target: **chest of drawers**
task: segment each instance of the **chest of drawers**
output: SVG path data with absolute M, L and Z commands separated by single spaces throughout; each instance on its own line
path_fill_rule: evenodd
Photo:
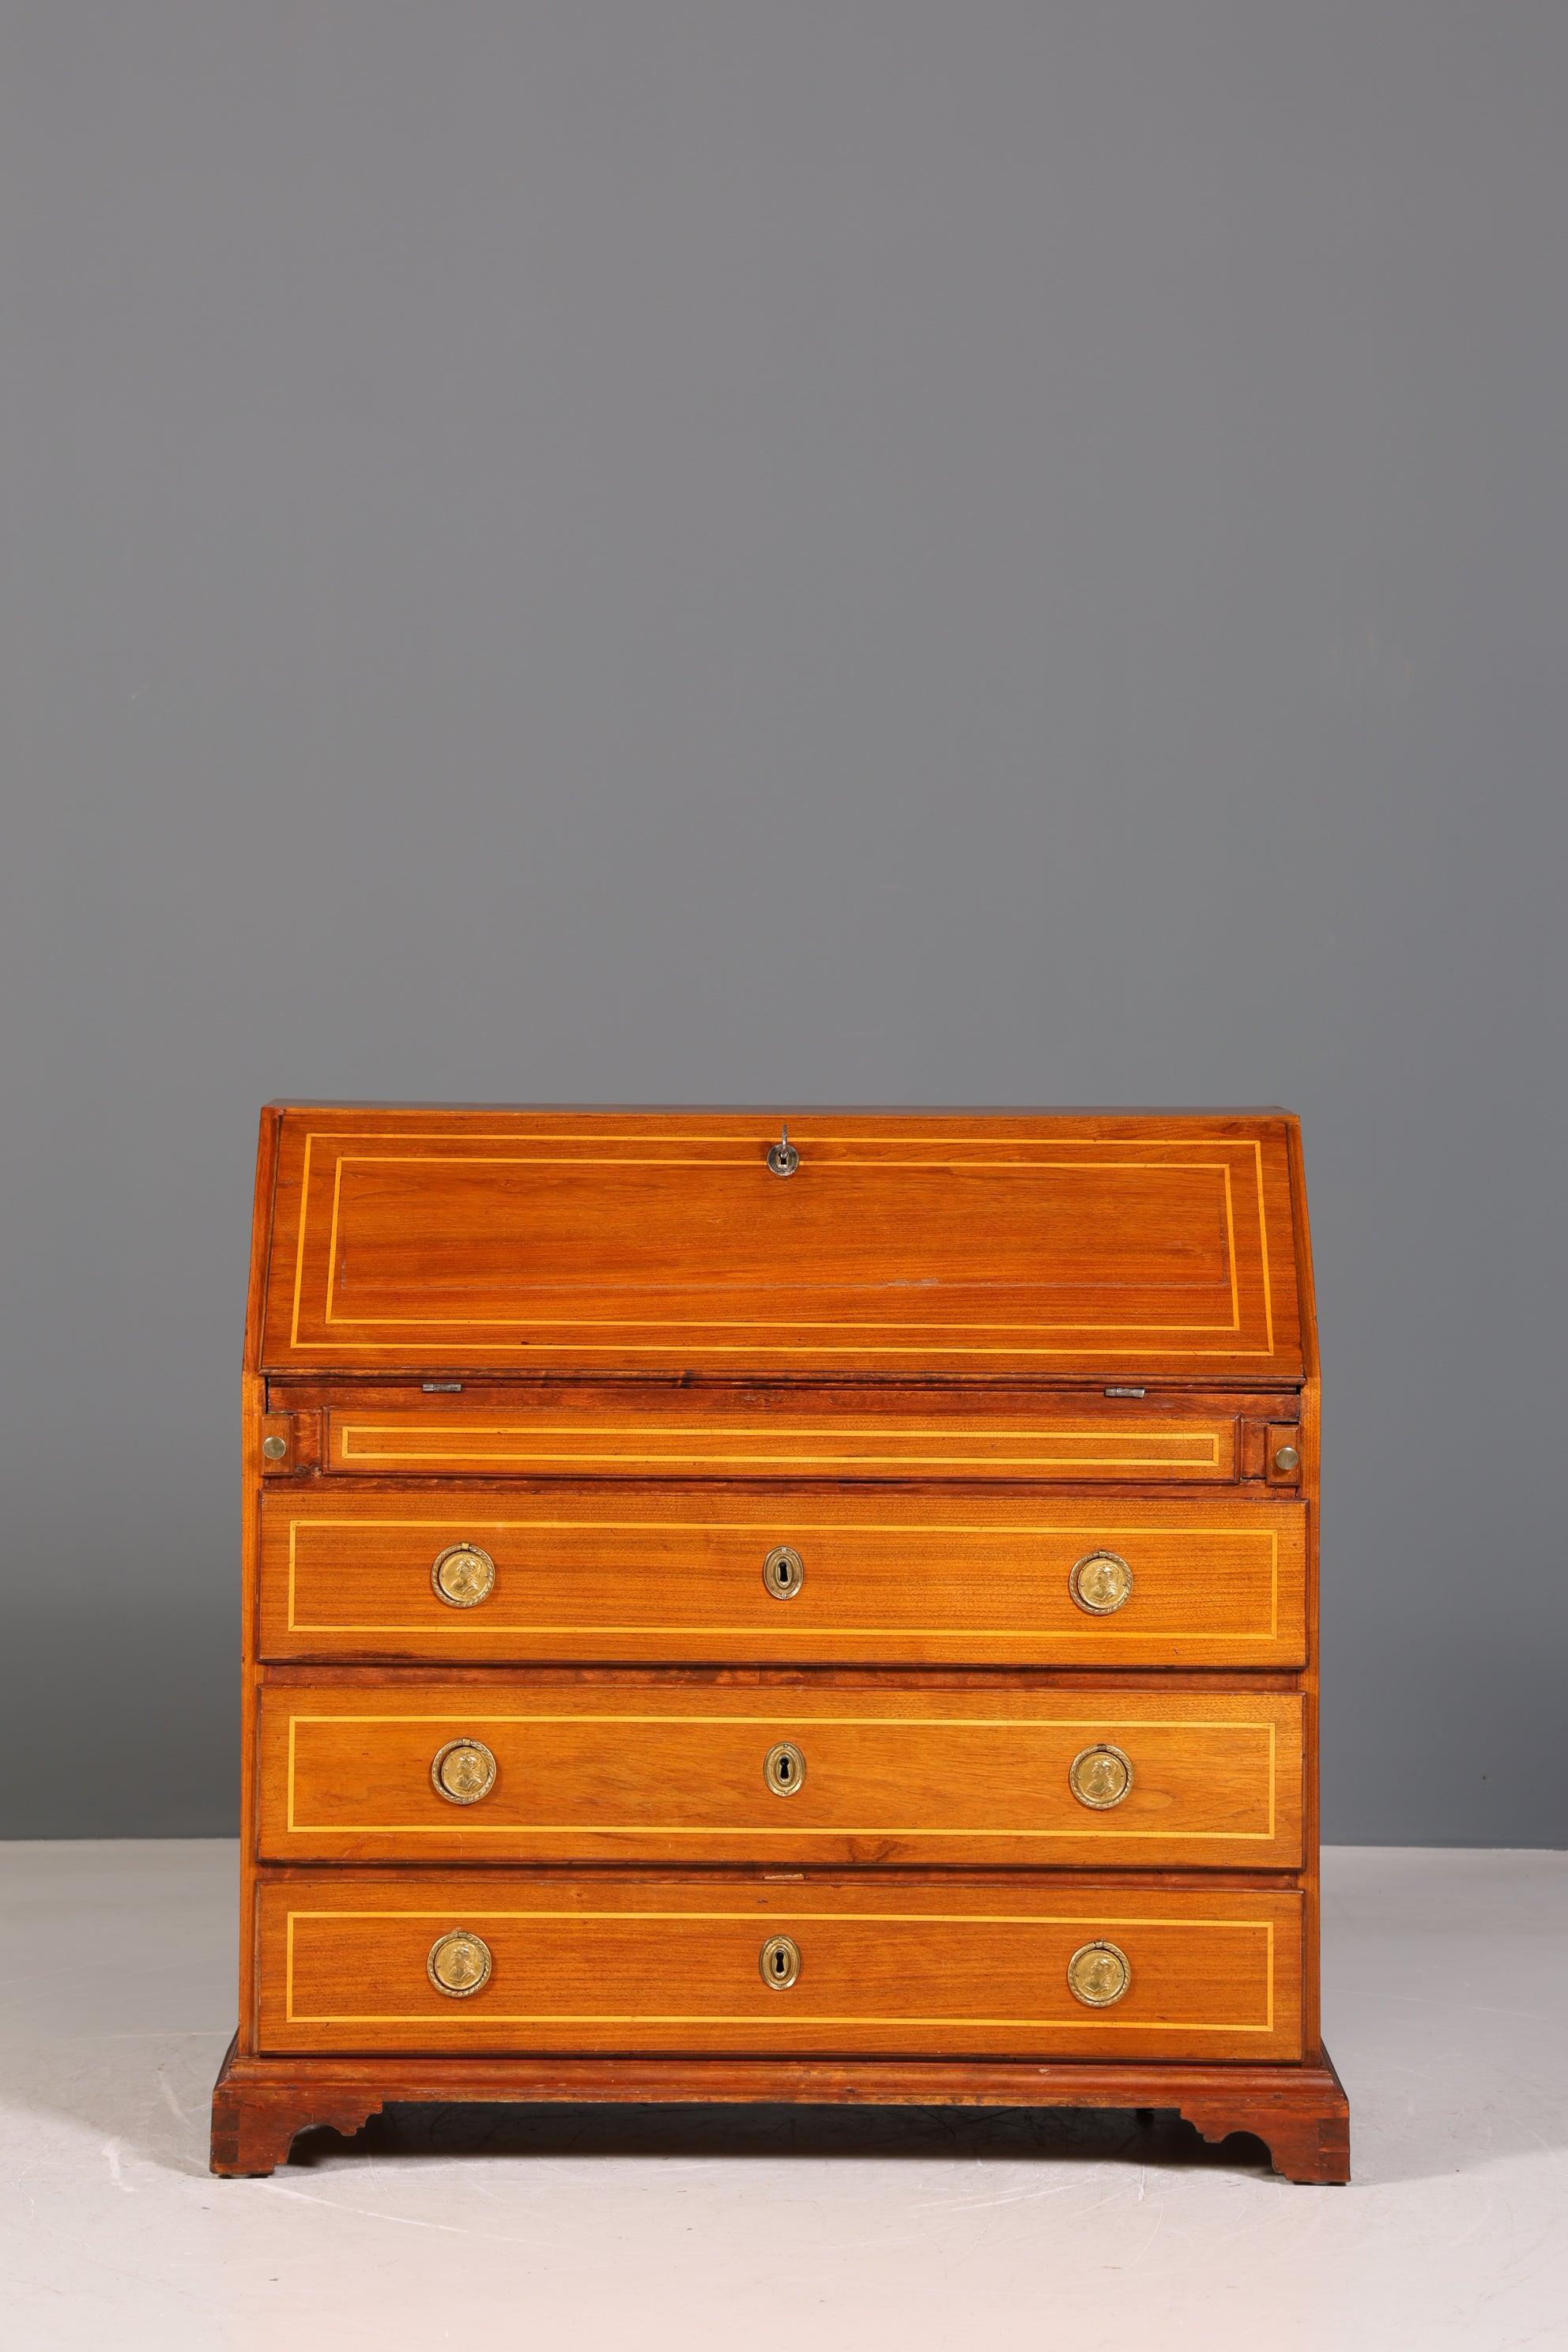
M 266 2173 L 308 2125 L 353 2129 L 388 2100 L 865 2101 L 1178 2108 L 1209 2138 L 1252 2131 L 1292 2179 L 1347 2177 L 1348 2107 L 1319 2036 L 1317 1816 L 1319 1378 L 1300 1132 L 1285 1113 L 809 1114 L 528 1111 L 282 1105 L 262 1116 L 245 1358 L 243 1857 L 239 2028 L 214 2095 L 213 2169 Z

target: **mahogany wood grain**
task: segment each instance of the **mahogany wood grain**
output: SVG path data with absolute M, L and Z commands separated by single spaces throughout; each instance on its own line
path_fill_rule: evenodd
M 1246 2132 L 1268 2145 L 1275 2169 L 1295 2182 L 1342 2183 L 1349 2179 L 1349 2109 L 1343 2088 L 1325 2051 L 1298 2064 L 1041 2063 L 988 2060 L 854 2060 L 543 2056 L 522 2058 L 247 2058 L 231 2047 L 215 2094 L 212 2169 L 228 2177 L 266 2174 L 286 2160 L 295 2134 L 321 2125 L 351 2134 L 386 2103 L 560 2103 L 871 2105 L 965 2107 L 1175 2109 L 1215 2142 Z
M 1301 1372 L 1285 1120 L 1276 1117 L 1128 1118 L 1111 1115 L 810 1113 L 791 1129 L 799 1170 L 781 1180 L 767 1166 L 776 1122 L 753 1114 L 444 1112 L 296 1107 L 284 1113 L 263 1361 L 267 1370 L 405 1367 L 774 1370 L 819 1375 L 855 1370 L 1143 1373 L 1294 1382 Z
M 983 1489 L 952 1496 L 903 1486 L 866 1493 L 763 1490 L 753 1494 L 695 1486 L 603 1489 L 565 1485 L 524 1491 L 458 1482 L 370 1489 L 321 1479 L 269 1486 L 261 1499 L 261 1654 L 268 1658 L 367 1656 L 446 1662 L 590 1661 L 1157 1665 L 1295 1666 L 1305 1659 L 1304 1512 L 1300 1505 L 1216 1495 L 1189 1501 L 1004 1495 Z M 495 1585 L 480 1604 L 455 1609 L 437 1596 L 430 1571 L 438 1554 L 460 1541 L 479 1544 L 495 1561 Z M 1075 1602 L 1069 1578 L 1078 1560 L 1104 1549 L 1121 1555 L 1133 1572 L 1131 1596 L 1113 1612 L 1098 1616 Z M 782 1544 L 796 1550 L 805 1569 L 799 1591 L 780 1601 L 763 1584 L 763 1562 Z
M 1300 1701 L 1232 1690 L 1124 1696 L 1113 1685 L 1052 1693 L 930 1691 L 883 1685 L 869 1691 L 598 1686 L 575 1682 L 495 1691 L 405 1675 L 380 1688 L 324 1684 L 268 1687 L 262 1697 L 260 1852 L 268 1859 L 300 1861 L 747 1861 L 922 1864 L 1287 1868 L 1300 1864 Z M 479 1739 L 496 1759 L 495 1783 L 478 1800 L 457 1805 L 437 1792 L 431 1768 L 438 1750 L 456 1740 Z M 1086 1748 L 1113 1745 L 1131 1765 L 1131 1786 L 1115 1806 L 1093 1809 L 1073 1794 L 1068 1770 Z M 781 1745 L 799 1750 L 783 1796 L 764 1778 L 767 1757 Z
M 262 2051 L 699 2052 L 767 2054 L 1293 2059 L 1300 2057 L 1300 1898 L 1293 1893 L 1228 1885 L 1221 1888 L 1113 1887 L 1083 1879 L 895 1881 L 889 1877 L 696 1880 L 409 1871 L 396 1873 L 309 1872 L 266 1877 L 260 1888 Z M 480 1992 L 451 2000 L 431 1984 L 426 1962 L 437 1940 L 458 1928 L 485 1939 L 494 1969 Z M 1113 2008 L 1087 2008 L 1068 1989 L 1068 1961 L 1082 1945 L 1108 1938 L 1127 1955 L 1131 1986 Z M 784 1991 L 763 1981 L 761 1948 L 775 1935 L 792 1937 L 801 1954 L 799 1977 Z

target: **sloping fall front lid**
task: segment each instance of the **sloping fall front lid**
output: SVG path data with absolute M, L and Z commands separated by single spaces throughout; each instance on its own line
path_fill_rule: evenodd
M 278 1125 L 260 1365 L 274 1373 L 688 1371 L 809 1377 L 952 1374 L 1194 1381 L 1264 1388 L 1303 1377 L 1289 1118 L 1283 1114 L 814 1113 L 789 1120 L 799 1164 L 786 1176 L 769 1168 L 780 1120 L 752 1113 L 525 1111 L 288 1107 Z

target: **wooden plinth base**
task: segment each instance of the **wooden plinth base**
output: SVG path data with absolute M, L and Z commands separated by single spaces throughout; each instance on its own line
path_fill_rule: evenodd
M 1348 2099 L 1325 2051 L 1311 2063 L 1290 2066 L 1050 2064 L 1003 2062 L 538 2058 L 473 2060 L 248 2058 L 231 2046 L 214 2089 L 211 2168 L 223 2177 L 266 2175 L 286 2158 L 295 2134 L 321 2125 L 351 2135 L 388 2103 L 760 2103 L 1176 2109 L 1211 2143 L 1244 2131 L 1267 2143 L 1276 2170 L 1293 2182 L 1339 2183 L 1349 2179 Z

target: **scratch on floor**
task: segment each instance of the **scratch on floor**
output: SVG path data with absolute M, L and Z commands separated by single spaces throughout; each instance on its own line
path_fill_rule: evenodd
M 269 2179 L 256 2184 L 272 2194 L 390 2224 L 507 2244 L 527 2244 L 549 2249 L 558 2242 L 552 2237 L 484 2231 L 358 2206 L 335 2199 L 318 2197 Z
M 1162 2190 L 1153 2227 L 1128 2267 L 1136 2268 L 1141 2264 L 1163 2226 L 1166 2210 L 1165 2196 Z

